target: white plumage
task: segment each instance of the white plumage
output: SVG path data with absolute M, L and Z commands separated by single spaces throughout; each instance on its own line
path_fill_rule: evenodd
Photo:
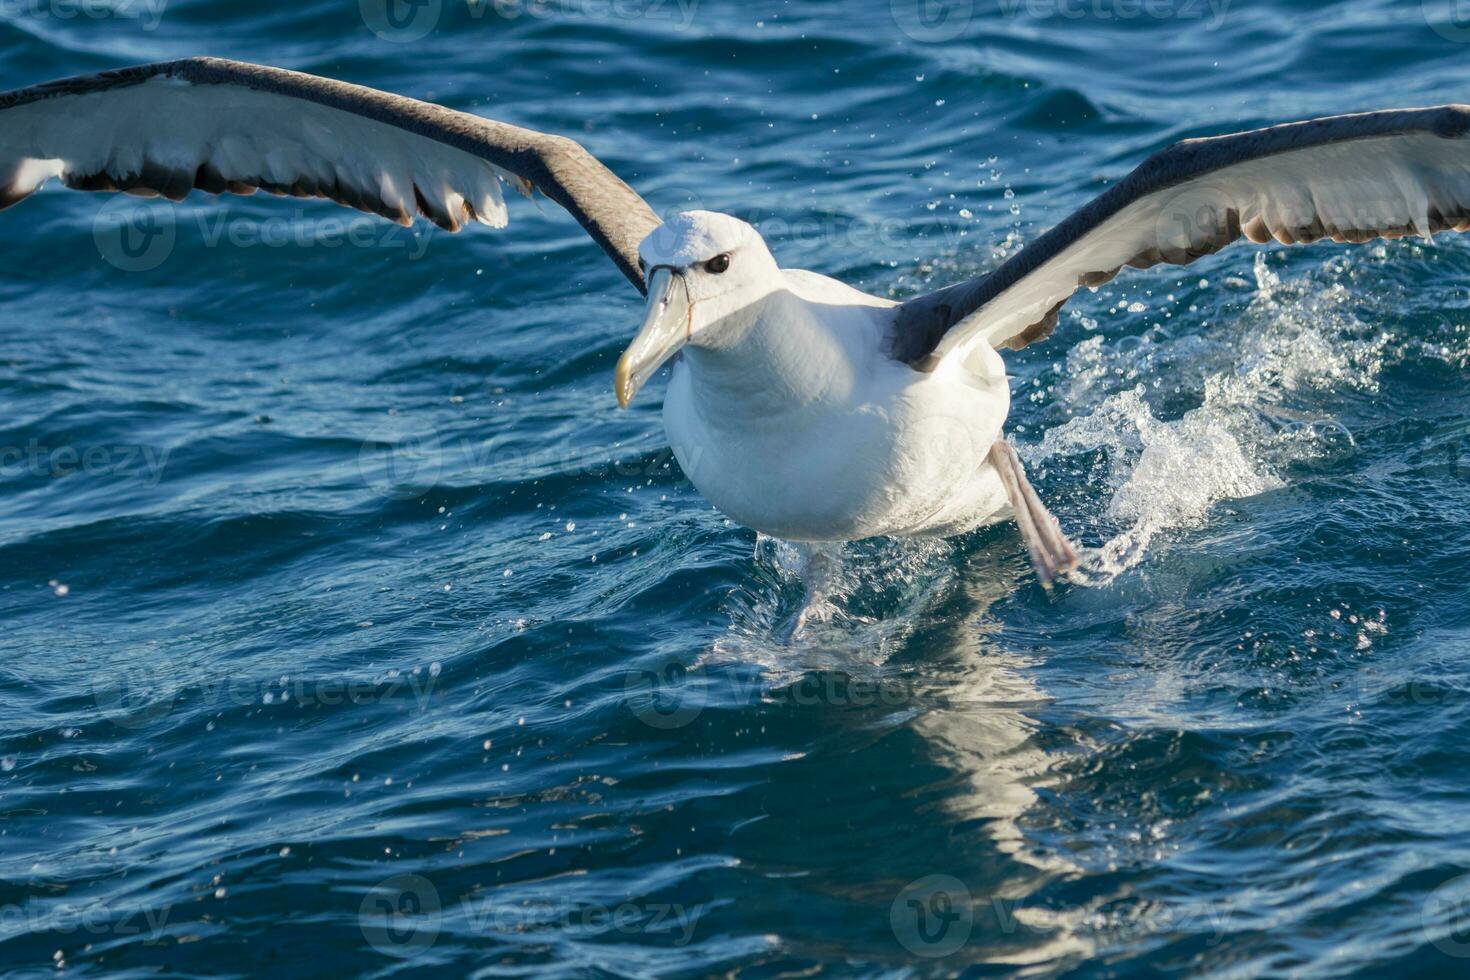
M 932 372 L 920 372 L 886 354 L 899 306 L 824 276 L 800 270 L 781 270 L 755 228 L 729 215 L 691 211 L 675 217 L 644 243 L 640 257 L 653 274 L 649 317 L 620 368 L 620 377 L 633 374 L 633 362 L 655 363 L 679 351 L 664 403 L 664 426 L 683 471 L 712 503 L 735 520 L 772 536 L 809 544 L 888 535 L 951 535 L 1015 516 L 1026 523 L 1044 582 L 1071 567 L 1076 557 L 1026 483 L 1013 454 L 997 454 L 1011 397 L 1000 356 L 986 344 L 944 361 Z
M 896 304 L 863 294 L 836 280 L 799 270 L 778 270 L 748 332 L 729 346 L 686 347 L 670 378 L 662 415 L 670 442 L 685 473 L 717 507 L 741 523 L 777 537 L 800 541 L 846 541 L 879 535 L 954 534 L 1006 513 L 1004 491 L 985 459 L 1006 418 L 1010 395 L 1001 358 L 986 346 L 966 360 L 952 359 L 932 373 L 920 373 L 882 354 L 882 343 Z M 680 215 L 678 221 L 710 220 L 711 215 Z

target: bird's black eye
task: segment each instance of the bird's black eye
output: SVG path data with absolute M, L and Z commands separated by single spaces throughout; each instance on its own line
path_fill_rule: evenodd
M 722 253 L 705 262 L 704 267 L 707 272 L 714 274 L 721 274 L 728 270 L 731 262 L 731 257 L 729 253 Z

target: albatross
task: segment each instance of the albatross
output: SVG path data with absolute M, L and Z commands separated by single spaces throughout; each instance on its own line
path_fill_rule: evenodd
M 1004 430 L 1011 395 L 999 349 L 1019 350 L 1052 334 L 1062 306 L 1079 287 L 1096 287 L 1130 266 L 1185 265 L 1242 237 L 1256 243 L 1360 242 L 1470 228 L 1470 106 L 1454 105 L 1342 115 L 1178 143 L 1145 158 L 1136 169 L 987 274 L 897 303 L 816 273 L 782 268 L 754 226 L 727 214 L 691 210 L 663 221 L 638 194 L 574 141 L 348 83 L 271 67 L 213 58 L 191 58 L 54 81 L 0 95 L 0 208 L 14 205 L 54 178 L 70 188 L 182 199 L 192 191 L 326 198 L 407 225 L 420 216 L 451 232 L 474 222 L 499 228 L 508 222 L 503 186 L 542 194 L 570 212 L 647 301 L 645 318 L 616 366 L 613 390 L 624 408 L 662 365 L 674 360 L 662 418 L 674 455 L 697 490 L 735 522 L 819 554 L 833 543 L 878 536 L 947 536 L 1014 519 L 1038 581 L 1045 587 L 1077 567 L 1078 553 L 1033 488 Z

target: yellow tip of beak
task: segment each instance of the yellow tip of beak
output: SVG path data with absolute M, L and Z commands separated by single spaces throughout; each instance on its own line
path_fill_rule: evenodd
M 682 274 L 677 275 L 667 266 L 655 271 L 650 277 L 649 298 L 643 323 L 617 363 L 614 386 L 620 408 L 626 408 L 653 374 L 686 344 L 691 334 L 691 309 L 687 285 Z
M 627 355 L 625 354 L 620 359 L 616 368 L 614 382 L 614 387 L 619 409 L 626 409 L 631 402 L 636 392 Z

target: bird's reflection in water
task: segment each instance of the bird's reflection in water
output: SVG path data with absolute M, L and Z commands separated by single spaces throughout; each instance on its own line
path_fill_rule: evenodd
M 730 630 L 704 659 L 705 670 L 737 662 L 760 678 L 748 685 L 749 705 L 760 704 L 762 731 L 797 742 L 797 749 L 760 790 L 765 797 L 762 833 L 737 835 L 737 852 L 744 865 L 770 877 L 793 874 L 810 901 L 855 905 L 850 913 L 883 918 L 874 932 L 875 949 L 930 953 L 955 940 L 941 920 L 956 923 L 966 936 L 953 950 L 941 950 L 946 961 L 1034 964 L 1087 955 L 1095 947 L 1084 925 L 1091 912 L 1037 895 L 1082 873 L 1065 855 L 1027 838 L 1025 817 L 1036 807 L 1053 758 L 1042 745 L 1033 713 L 1049 700 L 1032 677 L 1036 659 L 1006 647 L 992 608 L 1034 585 L 1007 535 L 997 532 L 964 542 L 878 542 L 850 546 L 833 597 L 834 615 L 788 644 L 781 641 L 782 614 L 800 599 L 800 587 L 780 544 L 764 543 L 757 553 L 757 584 L 732 596 Z M 828 840 L 843 839 L 841 853 L 829 851 Z

